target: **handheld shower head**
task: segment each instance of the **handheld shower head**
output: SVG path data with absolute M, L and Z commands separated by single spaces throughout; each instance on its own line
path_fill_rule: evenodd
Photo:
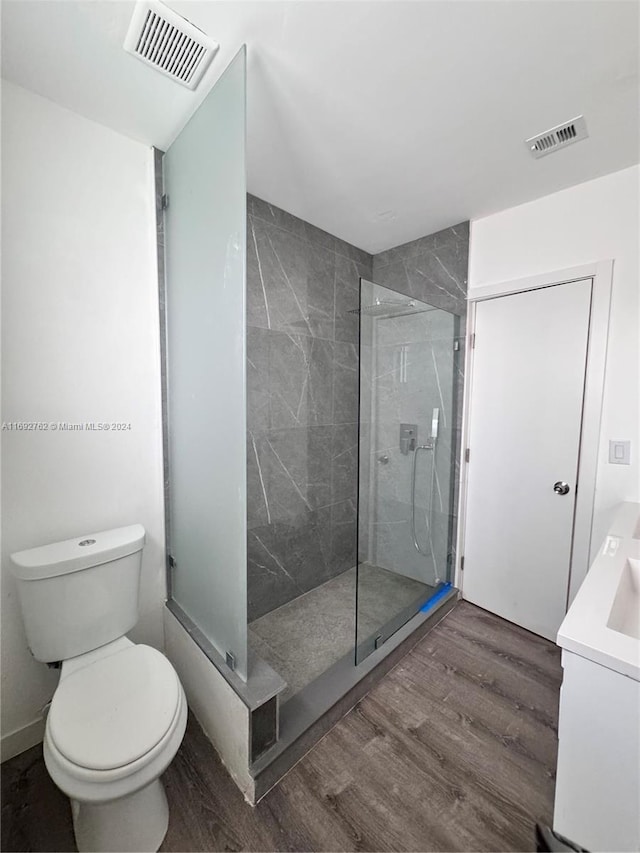
M 435 441 L 438 435 L 439 419 L 439 408 L 434 408 L 432 414 L 431 434 L 431 438 Z

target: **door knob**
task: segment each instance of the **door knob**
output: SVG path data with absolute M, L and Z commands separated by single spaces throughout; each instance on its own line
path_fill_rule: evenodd
M 559 495 L 566 495 L 570 490 L 570 486 L 565 482 L 561 481 L 557 481 L 553 487 L 554 492 Z

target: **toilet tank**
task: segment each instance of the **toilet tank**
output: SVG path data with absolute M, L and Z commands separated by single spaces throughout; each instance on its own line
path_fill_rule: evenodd
M 145 540 L 145 529 L 137 524 L 72 539 L 11 554 L 12 571 L 17 580 L 19 597 L 28 644 L 35 658 L 44 662 L 61 661 L 88 652 L 122 636 L 136 624 L 138 617 L 138 597 L 142 552 Z

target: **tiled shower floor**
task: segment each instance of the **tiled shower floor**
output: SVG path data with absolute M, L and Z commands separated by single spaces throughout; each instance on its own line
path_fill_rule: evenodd
M 249 625 L 249 648 L 268 663 L 284 678 L 288 685 L 281 698 L 285 701 L 320 675 L 345 655 L 354 651 L 355 631 L 355 599 L 356 571 L 355 567 L 256 620 Z M 360 565 L 358 600 L 359 619 L 358 636 L 360 640 L 378 631 L 382 626 L 430 589 L 428 585 L 372 565 Z

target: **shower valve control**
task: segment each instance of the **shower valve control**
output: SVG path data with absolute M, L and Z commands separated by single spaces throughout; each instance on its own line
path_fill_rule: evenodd
M 407 456 L 410 451 L 415 451 L 417 443 L 417 424 L 400 423 L 399 443 L 399 447 L 402 454 Z

